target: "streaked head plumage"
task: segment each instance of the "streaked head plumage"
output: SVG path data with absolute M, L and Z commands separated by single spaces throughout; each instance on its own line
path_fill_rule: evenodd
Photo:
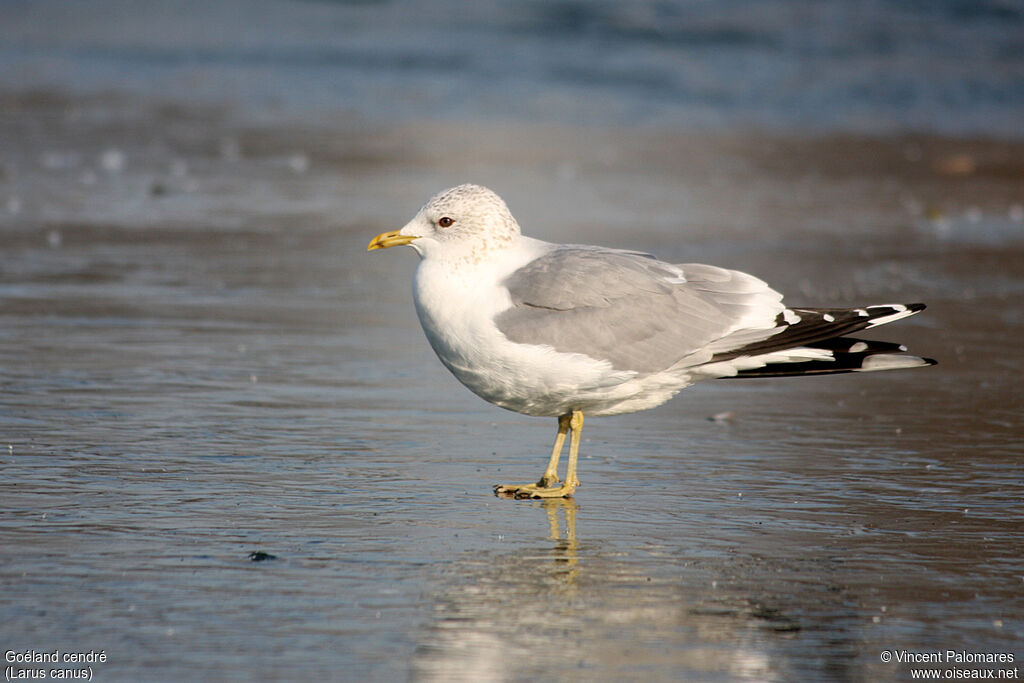
M 520 234 L 520 228 L 504 201 L 493 191 L 483 186 L 466 183 L 445 190 L 432 197 L 399 233 L 418 238 L 410 243 L 423 257 L 438 255 L 463 257 L 470 252 L 479 256 L 494 248 L 513 242 Z

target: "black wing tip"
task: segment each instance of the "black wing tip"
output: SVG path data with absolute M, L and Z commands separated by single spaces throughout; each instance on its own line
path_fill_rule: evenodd
M 926 304 L 919 302 L 904 304 L 881 304 L 868 306 L 863 309 L 845 309 L 855 311 L 859 310 L 876 311 L 876 315 L 870 317 L 883 317 L 897 313 L 902 313 L 905 315 L 915 314 L 926 309 Z M 890 311 L 893 313 L 887 313 L 884 311 Z
M 907 354 L 906 346 L 885 342 L 864 341 L 846 338 L 839 338 L 809 347 L 825 349 L 832 352 L 832 358 L 828 359 L 792 362 L 770 362 L 761 367 L 741 370 L 735 375 L 723 377 L 723 379 L 822 375 L 866 371 L 870 372 L 933 366 L 939 364 L 935 359 Z M 908 364 L 877 368 L 865 367 L 874 357 L 887 358 L 905 358 Z M 851 342 L 867 347 L 852 353 L 842 349 Z

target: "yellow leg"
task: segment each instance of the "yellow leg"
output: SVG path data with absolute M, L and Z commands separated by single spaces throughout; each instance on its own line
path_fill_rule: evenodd
M 546 488 L 552 486 L 560 481 L 557 471 L 561 453 L 566 435 L 570 428 L 571 414 L 558 417 L 558 430 L 550 459 L 546 469 L 541 478 L 537 483 L 538 487 Z
M 538 483 L 521 485 L 497 485 L 494 489 L 495 495 L 508 496 L 518 498 L 558 498 L 571 497 L 576 487 L 580 485 L 576 472 L 580 437 L 583 421 L 583 412 L 573 411 L 559 418 L 559 427 L 551 457 L 544 473 Z M 560 486 L 552 486 L 559 481 L 557 468 L 567 432 L 570 437 L 570 450 L 565 482 Z
M 495 485 L 494 490 L 496 495 L 519 497 L 529 497 L 529 492 L 544 488 L 549 488 L 560 481 L 557 470 L 565 438 L 570 428 L 571 413 L 558 417 L 558 431 L 548 465 L 542 476 L 536 483 L 517 485 Z

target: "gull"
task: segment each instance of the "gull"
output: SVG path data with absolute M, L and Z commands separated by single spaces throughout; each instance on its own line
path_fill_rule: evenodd
M 423 331 L 440 361 L 471 391 L 497 406 L 526 415 L 558 418 L 558 430 L 548 465 L 537 483 L 494 486 L 496 495 L 518 498 L 567 498 L 580 486 L 576 468 L 584 416 L 606 416 L 645 410 L 664 404 L 685 387 L 704 379 L 790 376 L 875 371 L 932 365 L 936 361 L 907 354 L 904 345 L 853 338 L 847 335 L 905 318 L 926 308 L 923 304 L 889 304 L 850 308 L 791 308 L 782 303 L 782 295 L 752 275 L 711 265 L 666 263 L 642 252 L 583 245 L 551 243 L 525 236 L 505 203 L 496 193 L 479 185 L 463 184 L 438 193 L 402 229 L 378 234 L 367 247 L 370 251 L 408 244 L 421 257 L 413 278 L 413 300 Z M 571 441 L 564 480 L 557 473 L 566 435 Z

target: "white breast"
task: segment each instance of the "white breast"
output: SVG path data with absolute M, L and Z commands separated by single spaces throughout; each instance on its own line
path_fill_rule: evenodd
M 419 264 L 414 280 L 414 301 L 421 324 L 432 347 L 444 365 L 469 389 L 489 402 L 514 411 L 532 415 L 558 416 L 574 408 L 592 408 L 581 404 L 591 393 L 594 400 L 608 401 L 633 374 L 614 371 L 607 362 L 599 362 L 579 354 L 560 353 L 549 347 L 511 343 L 494 325 L 494 317 L 511 305 L 508 291 L 501 283 L 507 275 L 550 248 L 546 243 L 524 238 L 520 244 L 499 254 L 496 263 L 458 263 L 426 258 Z

